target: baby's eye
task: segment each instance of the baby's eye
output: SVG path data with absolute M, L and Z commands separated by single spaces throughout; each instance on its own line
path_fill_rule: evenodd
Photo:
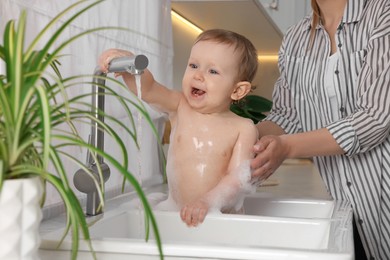
M 210 74 L 219 74 L 216 70 L 212 69 L 209 70 Z
M 189 63 L 188 67 L 189 66 L 191 68 L 196 69 L 197 67 L 197 65 L 192 63 Z

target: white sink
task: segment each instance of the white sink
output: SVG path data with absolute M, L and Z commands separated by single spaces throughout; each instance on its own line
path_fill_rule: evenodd
M 331 259 L 348 260 L 353 260 L 352 217 L 350 206 L 344 204 L 322 201 L 318 205 L 312 201 L 287 200 L 264 198 L 254 196 L 246 199 L 245 209 L 248 214 L 259 214 L 263 216 L 245 215 L 209 214 L 201 225 L 195 228 L 189 228 L 181 221 L 178 212 L 170 212 L 154 211 L 163 245 L 163 251 L 166 259 L 270 259 L 274 260 L 289 259 L 306 259 L 327 260 Z M 157 247 L 152 236 L 149 242 L 145 242 L 144 226 L 142 212 L 135 209 L 127 210 L 121 206 L 109 211 L 90 228 L 93 246 L 99 259 L 158 259 Z M 57 230 L 42 237 L 40 256 L 42 260 L 51 259 L 61 237 L 62 230 Z M 55 253 L 56 260 L 69 259 L 71 244 L 69 236 Z M 80 247 L 79 259 L 93 259 L 87 245 L 83 244 Z
M 335 212 L 335 200 L 315 199 L 283 198 L 276 198 L 266 193 L 260 192 L 256 192 L 246 197 L 244 201 L 244 209 L 246 215 L 280 217 L 309 218 L 331 218 L 333 213 Z M 157 190 L 148 190 L 148 197 L 151 204 L 153 205 L 162 199 L 167 197 L 167 187 L 165 186 Z M 138 198 L 135 202 L 128 199 L 120 206 L 126 209 L 131 209 L 139 205 Z
M 217 214 L 208 216 L 203 224 L 195 228 L 189 228 L 180 219 L 179 214 L 172 212 L 156 212 L 155 215 L 158 225 L 161 238 L 164 244 L 172 244 L 177 242 L 197 245 L 201 244 L 205 247 L 212 245 L 222 245 L 240 247 L 273 247 L 307 249 L 324 249 L 327 247 L 330 227 L 330 221 L 326 220 L 314 220 L 278 219 L 267 217 L 259 217 L 236 215 L 227 215 Z M 131 210 L 102 220 L 95 224 L 91 229 L 91 236 L 95 238 L 136 239 L 144 239 L 145 237 L 143 220 L 144 216 L 139 217 L 139 212 L 136 210 Z
M 316 200 L 300 199 L 266 198 L 253 195 L 254 196 L 249 196 L 244 200 L 244 204 L 245 214 L 249 215 L 264 216 L 283 217 L 306 218 L 331 218 L 334 211 L 335 202 L 331 200 Z

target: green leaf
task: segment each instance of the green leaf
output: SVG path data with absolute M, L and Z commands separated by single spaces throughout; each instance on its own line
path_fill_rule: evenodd
M 272 102 L 269 100 L 263 97 L 255 95 L 248 95 L 238 102 L 231 104 L 230 109 L 231 111 L 240 116 L 246 118 L 252 119 L 252 121 L 256 124 L 267 116 L 263 113 L 265 113 L 270 111 L 272 107 Z
M 269 100 L 263 97 L 255 95 L 250 95 L 246 96 L 244 101 L 245 103 L 244 107 L 249 111 L 262 112 L 267 112 L 271 110 L 272 106 L 272 102 Z

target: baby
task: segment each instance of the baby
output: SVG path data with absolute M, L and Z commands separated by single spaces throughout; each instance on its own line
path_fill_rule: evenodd
M 251 89 L 251 83 L 257 70 L 257 51 L 250 41 L 241 35 L 227 30 L 215 29 L 202 32 L 196 40 L 192 48 L 182 83 L 182 91 L 171 90 L 156 82 L 150 71 L 146 70 L 141 77 L 142 99 L 159 110 L 168 113 L 172 128 L 167 159 L 167 172 L 169 191 L 169 200 L 173 200 L 180 209 L 180 216 L 185 223 L 190 226 L 195 226 L 202 222 L 209 210 L 217 209 L 225 213 L 233 213 L 242 212 L 242 197 L 252 189 L 250 182 L 251 176 L 249 161 L 254 158 L 253 148 L 258 136 L 256 128 L 252 121 L 241 117 L 230 111 L 230 106 L 233 101 L 238 101 L 247 95 Z M 111 49 L 102 53 L 99 59 L 99 64 L 103 71 L 107 71 L 111 59 L 122 56 L 132 55 L 132 53 L 117 49 Z M 132 92 L 137 93 L 134 76 L 127 73 L 122 73 L 123 80 Z

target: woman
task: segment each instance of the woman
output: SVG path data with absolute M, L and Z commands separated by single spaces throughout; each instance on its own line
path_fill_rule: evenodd
M 347 200 L 352 204 L 354 215 L 355 236 L 355 251 L 356 259 L 387 259 L 390 255 L 390 63 L 390 0 L 312 0 L 313 14 L 288 30 L 284 38 L 280 51 L 279 64 L 281 75 L 275 85 L 272 110 L 266 120 L 257 125 L 261 137 L 255 146 L 257 156 L 252 162 L 253 178 L 263 180 L 270 176 L 285 158 L 312 157 L 331 195 L 337 200 Z M 360 239 L 363 245 L 359 244 Z

